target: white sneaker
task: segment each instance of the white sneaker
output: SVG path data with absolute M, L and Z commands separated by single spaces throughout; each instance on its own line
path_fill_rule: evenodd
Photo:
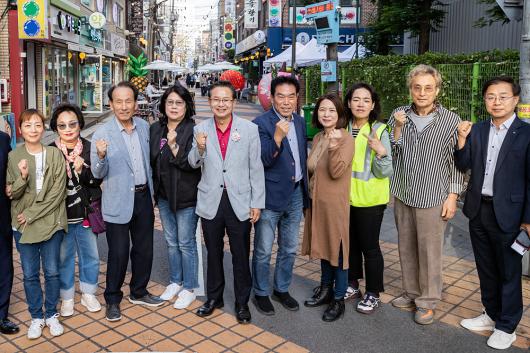
M 510 334 L 500 330 L 496 329 L 495 328 L 493 333 L 489 338 L 487 342 L 487 345 L 495 349 L 505 349 L 509 348 L 516 339 L 516 335 L 515 332 Z
M 97 312 L 101 310 L 101 306 L 98 300 L 95 295 L 83 293 L 81 299 L 81 304 L 87 308 L 89 312 Z
M 72 316 L 74 313 L 74 299 L 70 299 L 66 300 L 62 300 L 60 311 L 61 316 L 65 317 Z
M 32 340 L 35 339 L 39 338 L 42 334 L 42 329 L 44 328 L 45 324 L 45 323 L 44 319 L 32 319 L 31 324 L 28 330 L 27 335 L 28 339 Z
M 182 290 L 182 286 L 175 283 L 170 283 L 166 288 L 162 295 L 161 294 L 160 299 L 166 301 L 170 300 Z
M 460 323 L 461 326 L 469 330 L 474 331 L 493 331 L 495 327 L 495 321 L 492 320 L 485 311 L 480 316 L 473 318 L 467 319 L 463 319 Z
M 174 304 L 174 308 L 177 309 L 184 309 L 188 307 L 196 298 L 196 294 L 192 291 L 189 291 L 185 289 L 183 289 L 179 294 L 177 299 Z
M 58 319 L 59 315 L 55 313 L 55 315 L 47 319 L 46 320 L 46 326 L 48 326 L 50 330 L 51 335 L 54 336 L 59 336 L 63 334 L 64 332 L 63 326 L 60 323 Z

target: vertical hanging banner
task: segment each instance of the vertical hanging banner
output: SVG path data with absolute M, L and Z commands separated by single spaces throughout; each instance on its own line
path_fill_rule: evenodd
M 233 32 L 233 20 L 230 18 L 225 18 L 223 29 L 224 32 L 223 37 L 223 49 L 226 51 L 232 49 L 234 49 L 235 44 Z
M 234 0 L 225 0 L 225 15 L 231 18 L 235 18 L 236 12 L 236 1 Z
M 48 39 L 48 0 L 17 0 L 19 39 Z
M 143 11 L 144 13 L 143 4 L 143 0 L 131 0 L 127 1 L 128 11 L 128 30 L 133 33 L 137 36 L 141 36 L 143 33 Z
M 268 19 L 269 27 L 281 27 L 282 25 L 282 11 L 281 0 L 269 0 L 269 4 L 268 9 L 269 7 Z
M 258 28 L 258 7 L 257 0 L 245 0 L 244 7 L 244 28 L 247 29 L 254 29 Z

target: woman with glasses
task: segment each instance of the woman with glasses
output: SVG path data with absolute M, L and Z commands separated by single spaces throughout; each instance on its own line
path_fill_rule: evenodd
M 78 259 L 80 288 L 81 292 L 81 304 L 86 307 L 89 312 L 96 312 L 101 310 L 101 305 L 95 295 L 97 290 L 99 271 L 99 257 L 97 245 L 97 236 L 92 231 L 88 222 L 88 215 L 91 203 L 101 198 L 100 180 L 94 178 L 90 169 L 90 142 L 80 136 L 80 132 L 84 126 L 84 119 L 79 107 L 71 104 L 64 104 L 59 106 L 53 111 L 50 123 L 51 129 L 57 133 L 59 137 L 50 145 L 59 148 L 64 158 L 63 168 L 67 177 L 66 190 L 66 206 L 68 221 L 68 231 L 61 244 L 61 260 L 60 271 L 61 285 L 60 296 L 62 301 L 60 312 L 62 317 L 72 316 L 74 311 L 75 277 L 75 257 L 77 252 Z
M 160 298 L 164 300 L 169 300 L 178 295 L 173 308 L 180 309 L 185 309 L 195 300 L 196 296 L 194 289 L 198 287 L 198 255 L 195 235 L 198 219 L 195 210 L 197 199 L 197 187 L 201 177 L 201 170 L 191 168 L 188 162 L 188 154 L 192 146 L 195 110 L 193 99 L 189 91 L 182 86 L 178 84 L 167 89 L 161 98 L 160 108 L 161 118 L 150 127 L 150 147 L 151 163 L 153 171 L 154 196 L 158 206 L 164 234 L 168 248 L 170 280 L 169 284 Z
M 41 141 L 44 131 L 44 116 L 36 109 L 29 109 L 20 114 L 19 125 L 24 143 L 9 153 L 6 194 L 12 200 L 11 205 L 12 227 L 22 267 L 25 295 L 31 317 L 31 322 L 27 334 L 28 339 L 35 339 L 39 338 L 45 325 L 49 327 L 51 336 L 60 336 L 64 330 L 58 319 L 57 304 L 59 299 L 60 281 L 59 271 L 61 242 L 68 227 L 65 203 L 66 175 L 64 171 L 64 159 L 58 149 L 42 145 Z M 40 281 L 41 262 L 44 274 L 45 300 Z

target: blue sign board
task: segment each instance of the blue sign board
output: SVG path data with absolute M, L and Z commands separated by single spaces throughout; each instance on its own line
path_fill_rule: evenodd
M 339 34 L 340 14 L 338 9 L 339 5 L 339 0 L 330 0 L 328 1 L 322 2 L 306 6 L 306 19 L 314 21 L 317 34 L 317 44 L 324 44 L 339 43 Z
M 337 70 L 336 71 L 337 66 L 337 62 L 335 61 L 322 61 L 321 64 L 321 81 L 324 82 L 336 82 L 337 80 L 337 74 L 336 76 Z

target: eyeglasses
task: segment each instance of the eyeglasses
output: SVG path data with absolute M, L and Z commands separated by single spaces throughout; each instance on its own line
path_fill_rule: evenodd
M 511 99 L 515 97 L 513 96 L 507 96 L 499 97 L 491 95 L 492 96 L 488 96 L 484 97 L 484 100 L 489 103 L 493 103 L 498 99 L 500 103 L 505 103 L 509 101 Z
M 216 98 L 212 98 L 211 101 L 213 105 L 218 105 L 222 103 L 225 105 L 228 104 L 233 101 L 233 99 L 223 98 L 224 99 Z
M 178 107 L 182 107 L 186 104 L 185 103 L 184 101 L 176 101 L 168 100 L 167 102 L 166 100 L 166 105 L 169 106 L 174 106 L 174 105 Z
M 412 90 L 417 93 L 421 93 L 422 91 L 427 94 L 429 94 L 434 93 L 436 88 L 432 86 L 423 86 L 415 85 L 417 86 L 412 86 Z
M 79 122 L 77 121 L 71 121 L 67 124 L 57 124 L 57 129 L 60 130 L 65 130 L 67 127 L 71 129 L 75 129 L 79 124 Z

